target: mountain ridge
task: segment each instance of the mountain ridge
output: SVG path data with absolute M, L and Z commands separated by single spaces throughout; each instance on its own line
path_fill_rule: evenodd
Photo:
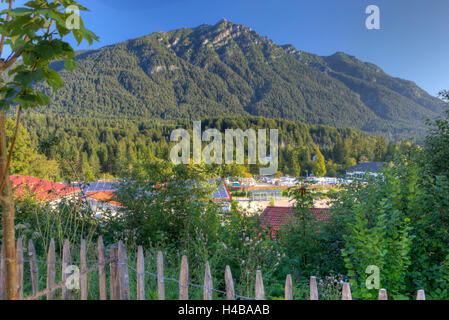
M 154 33 L 97 49 L 78 52 L 76 59 L 82 67 L 71 73 L 62 69 L 62 63 L 56 62 L 52 67 L 59 72 L 64 80 L 64 87 L 57 96 L 50 93 L 53 102 L 47 110 L 39 109 L 41 113 L 50 112 L 60 114 L 85 114 L 92 117 L 109 118 L 120 117 L 133 118 L 148 117 L 165 119 L 210 117 L 232 115 L 250 115 L 271 118 L 280 118 L 314 124 L 324 124 L 337 127 L 351 127 L 371 133 L 382 133 L 393 138 L 423 137 L 425 130 L 425 119 L 438 117 L 444 109 L 444 102 L 431 96 L 413 82 L 390 76 L 377 66 L 341 52 L 328 56 L 320 56 L 296 49 L 293 45 L 279 45 L 243 25 L 221 20 L 216 24 Z

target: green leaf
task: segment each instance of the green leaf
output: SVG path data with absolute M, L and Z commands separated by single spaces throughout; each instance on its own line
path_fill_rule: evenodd
M 27 43 L 23 40 L 21 36 L 14 36 L 7 39 L 6 38 L 5 44 L 9 45 L 12 51 L 15 52 L 20 48 L 22 48 L 22 47 L 26 49 L 26 47 Z
M 64 14 L 59 12 L 51 11 L 47 14 L 48 16 L 48 17 L 52 19 L 58 24 L 62 26 L 65 26 L 66 24 L 66 19 Z
M 72 59 L 65 59 L 64 62 L 64 68 L 70 71 L 72 71 L 80 66 L 77 62 Z
M 23 94 L 25 95 L 20 95 L 16 97 L 13 101 L 16 103 L 20 104 L 22 107 L 22 108 L 26 109 L 31 107 L 35 107 L 38 103 L 38 99 L 36 95 L 30 94 Z
M 43 77 L 43 72 L 42 68 L 34 71 L 22 71 L 18 72 L 14 78 L 14 80 L 21 84 L 24 88 L 31 86 L 31 84 L 36 83 L 41 81 Z
M 55 46 L 54 46 L 48 41 L 43 41 L 36 46 L 35 46 L 33 50 L 37 55 L 38 57 L 46 60 L 50 60 L 54 58 L 55 54 Z
M 52 87 L 55 92 L 57 92 L 59 88 L 61 88 L 63 85 L 63 81 L 59 74 L 55 71 L 49 68 L 47 68 L 44 72 L 44 77 L 49 85 Z
M 0 13 L 0 15 L 7 14 L 9 13 L 11 17 L 19 16 L 30 15 L 35 12 L 34 11 L 34 10 L 29 8 L 19 7 L 20 8 L 8 9 L 2 10 Z
M 44 0 L 35 0 L 33 1 L 29 1 L 24 4 L 25 6 L 37 9 L 40 8 L 46 8 L 47 5 L 48 7 L 48 2 Z
M 37 101 L 40 106 L 44 106 L 49 104 L 51 103 L 51 99 L 48 96 L 41 92 L 37 92 L 36 95 Z

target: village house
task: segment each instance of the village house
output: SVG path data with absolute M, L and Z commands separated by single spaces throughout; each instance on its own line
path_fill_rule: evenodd
M 281 207 L 267 206 L 263 212 L 260 217 L 261 227 L 266 229 L 271 230 L 271 235 L 275 240 L 276 236 L 276 232 L 280 230 L 284 226 L 289 224 L 292 218 L 294 219 L 296 208 L 294 207 Z M 318 221 L 327 221 L 329 218 L 329 208 L 309 208 L 310 212 L 313 213 Z
M 42 179 L 20 175 L 13 175 L 9 177 L 12 183 L 12 186 L 15 197 L 22 198 L 30 196 L 39 201 L 48 202 L 53 205 L 57 205 L 63 198 L 73 197 L 77 195 L 81 192 L 80 188 L 68 186 L 61 183 L 57 183 Z

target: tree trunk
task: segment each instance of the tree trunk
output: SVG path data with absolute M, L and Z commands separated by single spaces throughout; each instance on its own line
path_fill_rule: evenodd
M 6 298 L 9 300 L 17 300 L 17 282 L 16 259 L 14 217 L 15 213 L 14 206 L 14 202 L 11 184 L 8 172 L 6 172 L 6 176 L 3 176 L 7 165 L 8 152 L 6 142 L 6 117 L 5 110 L 0 111 L 0 182 L 5 179 L 3 190 L 1 191 L 2 213 L 3 240 L 5 249 L 4 254 L 6 270 Z

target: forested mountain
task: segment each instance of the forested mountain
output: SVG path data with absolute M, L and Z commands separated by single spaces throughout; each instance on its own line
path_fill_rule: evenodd
M 250 115 L 286 119 L 314 124 L 323 124 L 340 127 L 352 127 L 373 133 L 382 133 L 389 137 L 400 138 L 423 137 L 425 119 L 437 117 L 444 108 L 442 101 L 431 96 L 411 82 L 391 77 L 375 65 L 363 62 L 341 52 L 325 58 L 297 50 L 291 45 L 278 46 L 271 40 L 244 26 L 223 20 L 212 26 L 208 25 L 165 32 L 159 32 L 99 49 L 80 52 L 76 58 L 81 67 L 73 72 L 62 70 L 62 63 L 57 62 L 52 65 L 64 78 L 64 88 L 53 98 L 50 108 L 37 110 L 43 113 L 113 119 L 117 117 L 131 119 L 171 119 L 186 118 L 192 120 L 208 117 L 236 115 Z

